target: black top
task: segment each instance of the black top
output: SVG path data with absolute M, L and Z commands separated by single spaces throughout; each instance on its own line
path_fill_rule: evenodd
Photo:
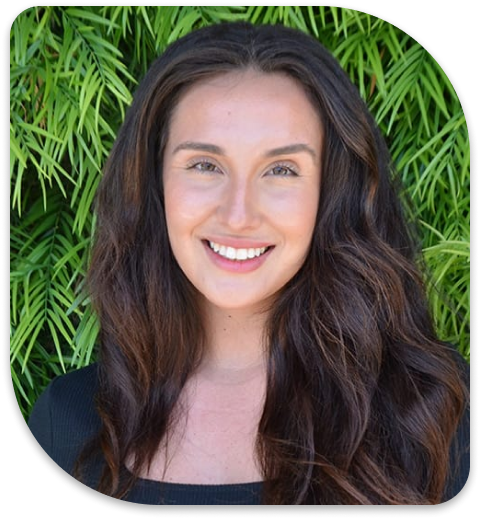
M 100 420 L 95 410 L 94 401 L 97 385 L 97 366 L 93 365 L 56 378 L 48 386 L 35 405 L 29 420 L 29 426 L 37 441 L 55 462 L 68 473 L 72 473 L 76 458 L 87 440 L 95 436 L 100 426 Z M 262 482 L 242 484 L 212 485 L 198 485 L 166 483 L 143 479 L 139 479 L 125 500 L 143 504 L 186 505 L 261 505 Z M 468 477 L 470 464 L 469 447 L 469 418 L 466 414 L 457 435 L 456 447 L 452 466 L 458 467 L 451 471 L 451 477 L 446 489 L 444 501 L 448 501 L 462 489 Z M 93 471 L 99 473 L 101 467 L 99 462 Z

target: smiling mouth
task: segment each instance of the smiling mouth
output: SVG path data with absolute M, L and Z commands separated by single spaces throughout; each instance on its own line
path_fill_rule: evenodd
M 260 257 L 273 247 L 271 246 L 259 248 L 242 248 L 238 249 L 228 246 L 223 245 L 210 241 L 206 241 L 211 250 L 220 256 L 233 261 L 237 261 L 241 262 Z

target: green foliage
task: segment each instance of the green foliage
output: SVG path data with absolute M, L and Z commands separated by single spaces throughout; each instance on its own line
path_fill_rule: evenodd
M 469 357 L 469 149 L 468 134 L 461 106 L 450 82 L 433 58 L 414 40 L 390 24 L 364 13 L 335 7 L 241 6 L 236 7 L 128 6 L 76 7 L 32 7 L 18 16 L 11 29 L 11 301 L 11 372 L 19 404 L 25 415 L 52 376 L 91 362 L 99 326 L 82 289 L 94 221 L 91 206 L 102 168 L 139 79 L 167 44 L 196 28 L 221 21 L 246 20 L 256 23 L 281 23 L 314 35 L 333 52 L 359 89 L 376 118 L 389 143 L 392 155 L 422 228 L 432 307 L 441 337 L 458 345 L 465 357 Z

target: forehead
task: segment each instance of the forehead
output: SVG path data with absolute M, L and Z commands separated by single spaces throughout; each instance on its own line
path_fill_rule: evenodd
M 249 70 L 230 72 L 197 82 L 183 94 L 173 112 L 170 124 L 170 140 L 206 138 L 222 138 L 233 132 L 242 141 L 251 139 L 266 138 L 270 135 L 274 139 L 300 140 L 304 141 L 310 137 L 311 143 L 321 135 L 321 122 L 316 108 L 310 100 L 301 84 L 286 74 L 280 73 L 265 73 L 248 69 Z

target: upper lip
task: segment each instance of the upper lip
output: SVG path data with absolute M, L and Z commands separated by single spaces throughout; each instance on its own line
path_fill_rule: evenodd
M 215 236 L 205 238 L 207 241 L 230 247 L 237 249 L 251 249 L 262 248 L 272 246 L 272 242 L 260 241 L 251 239 L 243 238 L 221 237 Z

